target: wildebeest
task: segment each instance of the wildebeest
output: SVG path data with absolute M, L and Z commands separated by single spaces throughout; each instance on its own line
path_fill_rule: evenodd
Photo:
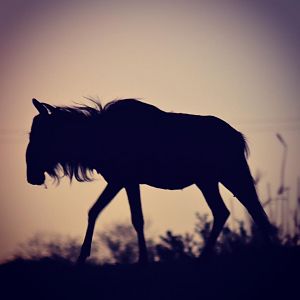
M 254 184 L 246 159 L 248 149 L 244 136 L 218 117 L 165 112 L 152 105 L 133 99 L 125 99 L 111 102 L 102 107 L 100 103 L 94 102 L 94 106 L 81 106 L 65 107 L 53 106 L 33 99 L 33 103 L 39 113 L 33 120 L 26 156 L 28 182 L 35 185 L 43 185 L 46 172 L 57 181 L 63 175 L 82 181 L 89 181 L 94 170 L 101 174 L 108 184 L 88 213 L 88 225 L 78 262 L 83 263 L 90 254 L 92 238 L 96 219 L 99 214 L 121 189 L 125 188 L 130 207 L 133 225 L 137 233 L 139 248 L 139 262 L 143 263 L 147 262 L 147 251 L 143 229 L 144 223 L 140 195 L 140 184 L 146 184 L 157 188 L 175 190 L 184 188 L 194 184 L 201 190 L 212 212 L 214 219 L 212 230 L 203 252 L 211 253 L 213 246 L 229 215 L 229 211 L 226 207 L 219 192 L 218 184 L 222 183 L 227 189 L 231 191 L 246 208 L 267 239 L 269 235 L 271 226 L 258 198 Z

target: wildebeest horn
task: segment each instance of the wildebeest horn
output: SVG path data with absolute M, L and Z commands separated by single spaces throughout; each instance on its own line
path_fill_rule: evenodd
M 42 103 L 37 100 L 34 98 L 33 97 L 32 102 L 33 104 L 36 108 L 40 114 L 46 114 L 53 113 L 55 109 L 55 107 L 51 106 L 52 105 L 46 103 Z

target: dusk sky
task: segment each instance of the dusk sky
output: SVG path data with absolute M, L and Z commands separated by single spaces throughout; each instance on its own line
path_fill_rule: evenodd
M 280 183 L 280 171 L 283 147 L 276 138 L 276 133 L 281 133 L 289 147 L 285 183 L 291 188 L 290 203 L 291 210 L 296 203 L 297 189 L 296 182 L 300 172 L 299 158 L 300 146 L 300 7 L 299 1 L 285 0 L 206 0 L 159 1 L 93 0 L 81 1 L 1 0 L 0 5 L 0 88 L 1 92 L 0 123 L 1 162 L 0 179 L 0 260 L 8 258 L 18 245 L 37 233 L 56 233 L 84 238 L 88 210 L 105 186 L 105 180 L 97 175 L 92 183 L 69 182 L 65 177 L 57 187 L 47 178 L 47 189 L 29 185 L 26 180 L 25 152 L 32 120 L 37 113 L 31 102 L 32 97 L 54 105 L 73 105 L 77 103 L 87 103 L 86 97 L 99 98 L 103 104 L 117 98 L 138 98 L 167 111 L 219 116 L 246 135 L 250 149 L 249 163 L 254 176 L 258 170 L 262 175 L 258 190 L 263 201 L 267 198 L 266 187 L 269 181 L 274 196 Z M 193 230 L 196 212 L 209 213 L 208 209 L 200 191 L 193 186 L 181 191 L 166 191 L 142 186 L 142 197 L 145 219 L 149 226 L 149 234 L 156 238 L 169 228 L 179 233 Z M 102 231 L 115 222 L 130 222 L 129 207 L 123 190 L 98 219 L 96 230 Z M 233 196 L 223 188 L 221 193 L 230 209 Z M 234 208 L 236 218 L 245 219 L 245 214 L 237 202 Z

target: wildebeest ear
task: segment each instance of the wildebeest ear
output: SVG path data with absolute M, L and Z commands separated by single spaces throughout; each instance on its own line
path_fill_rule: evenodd
M 33 104 L 36 108 L 40 114 L 46 114 L 53 113 L 55 109 L 56 108 L 46 103 L 42 103 L 37 100 L 34 98 L 33 97 L 32 102 Z

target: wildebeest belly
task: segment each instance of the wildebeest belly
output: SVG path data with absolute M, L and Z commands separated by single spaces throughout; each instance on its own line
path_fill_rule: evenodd
M 135 164 L 131 165 L 130 172 L 127 171 L 127 179 L 132 178 L 132 180 L 137 182 L 141 184 L 146 184 L 155 187 L 165 189 L 182 189 L 195 183 L 201 180 L 201 178 L 206 177 L 208 172 L 215 172 L 214 167 L 210 165 L 205 165 L 193 160 L 173 160 L 170 158 L 162 161 L 153 159 L 145 160 Z
M 158 168 L 157 170 L 153 169 L 152 170 L 148 170 L 140 175 L 138 179 L 140 184 L 146 184 L 158 188 L 174 190 L 175 189 L 182 189 L 191 185 L 196 182 L 194 177 L 188 172 L 182 172 L 182 170 L 170 169 L 166 169 Z

